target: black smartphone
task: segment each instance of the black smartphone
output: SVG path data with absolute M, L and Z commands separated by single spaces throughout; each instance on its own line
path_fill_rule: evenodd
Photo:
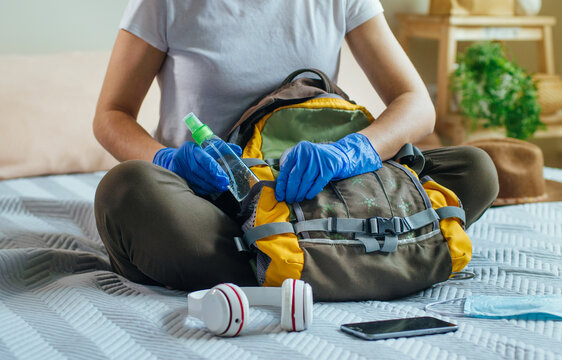
M 391 338 L 406 337 L 444 333 L 458 330 L 457 325 L 432 317 L 415 317 L 413 318 L 408 318 L 388 320 L 354 323 L 350 323 L 341 325 L 341 330 L 367 340 L 375 340 Z

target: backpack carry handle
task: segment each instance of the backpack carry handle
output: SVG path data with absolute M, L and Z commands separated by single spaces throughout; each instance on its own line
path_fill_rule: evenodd
M 310 69 L 304 68 L 306 69 L 300 69 L 295 71 L 289 75 L 287 77 L 283 82 L 281 86 L 281 87 L 291 82 L 299 75 L 304 73 L 309 72 L 316 74 L 320 79 L 322 82 L 323 88 L 326 92 L 330 93 L 334 93 L 333 88 L 331 80 L 321 71 L 319 70 L 310 68 Z

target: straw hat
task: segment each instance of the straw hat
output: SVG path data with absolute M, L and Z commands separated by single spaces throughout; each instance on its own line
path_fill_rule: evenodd
M 479 147 L 489 154 L 495 165 L 498 173 L 499 187 L 498 197 L 494 203 L 495 206 L 549 201 L 562 201 L 562 183 L 543 179 L 544 160 L 542 151 L 539 147 L 531 143 L 511 138 L 485 139 L 472 141 L 466 144 Z

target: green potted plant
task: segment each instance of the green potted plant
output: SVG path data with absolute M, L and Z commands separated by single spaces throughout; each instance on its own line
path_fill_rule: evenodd
M 500 44 L 489 42 L 473 43 L 464 53 L 460 53 L 457 59 L 458 67 L 451 75 L 451 88 L 457 99 L 460 112 L 464 117 L 470 119 L 474 130 L 479 124 L 486 128 L 493 128 L 504 127 L 507 136 L 523 140 L 528 139 L 539 129 L 545 127 L 540 118 L 541 109 L 538 103 L 537 86 L 530 75 L 515 63 L 507 59 Z

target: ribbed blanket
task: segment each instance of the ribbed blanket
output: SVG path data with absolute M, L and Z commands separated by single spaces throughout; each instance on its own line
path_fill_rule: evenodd
M 562 321 L 542 320 L 494 320 L 440 317 L 459 324 L 459 331 L 448 334 L 374 341 L 364 341 L 340 332 L 341 323 L 431 315 L 424 311 L 424 306 L 431 302 L 477 294 L 513 295 L 562 294 L 562 203 L 529 204 L 491 209 L 468 230 L 474 244 L 473 259 L 466 270 L 474 273 L 474 279 L 461 281 L 450 280 L 404 299 L 386 302 L 375 301 L 314 304 L 314 325 L 307 331 L 295 334 L 282 331 L 279 325 L 279 309 L 257 306 L 251 309 L 249 328 L 238 338 L 217 338 L 208 333 L 200 321 L 187 317 L 186 293 L 132 283 L 111 271 L 107 256 L 96 230 L 93 214 L 93 198 L 96 186 L 104 173 L 92 173 L 19 179 L 0 182 L 0 359 L 170 359 L 183 358 L 224 359 L 446 359 L 562 359 Z M 562 181 L 562 170 L 545 169 L 545 177 Z

